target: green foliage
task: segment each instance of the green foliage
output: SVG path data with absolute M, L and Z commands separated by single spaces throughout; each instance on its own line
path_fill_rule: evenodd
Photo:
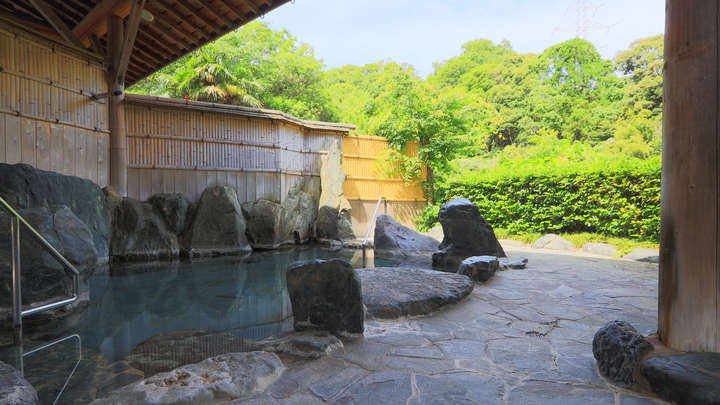
M 410 67 L 388 63 L 383 69 L 379 82 L 382 86 L 379 94 L 365 106 L 366 126 L 372 134 L 387 138 L 390 147 L 398 151 L 404 151 L 408 141 L 418 141 L 420 145 L 417 158 L 398 154 L 394 154 L 395 160 L 390 162 L 394 171 L 398 168 L 412 170 L 406 178 L 418 179 L 420 175 L 421 162 L 428 167 L 428 183 L 432 186 L 433 181 L 432 172 L 445 170 L 449 162 L 473 146 L 484 141 L 486 135 L 494 131 L 494 110 L 482 98 L 458 89 L 439 91 L 433 86 L 423 82 Z
M 272 30 L 267 24 L 257 21 L 248 24 L 174 63 L 130 88 L 129 92 L 219 102 L 280 110 L 289 114 L 305 119 L 328 121 L 336 120 L 337 112 L 322 81 L 324 73 L 322 60 L 316 59 L 312 47 L 299 41 L 286 30 Z
M 484 176 L 458 178 L 438 183 L 435 190 L 435 199 L 439 205 L 456 197 L 465 197 L 476 203 L 485 219 L 494 226 L 504 228 L 510 232 L 567 233 L 589 232 L 645 240 L 656 241 L 659 235 L 660 213 L 660 162 L 658 157 L 648 160 L 633 160 L 610 167 L 585 169 L 575 166 L 556 171 L 518 172 L 514 175 L 492 173 Z M 426 228 L 432 222 L 432 218 L 423 218 Z M 428 209 L 423 212 L 432 215 L 432 209 Z

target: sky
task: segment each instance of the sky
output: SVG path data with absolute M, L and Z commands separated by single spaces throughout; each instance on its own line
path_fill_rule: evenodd
M 322 58 L 328 70 L 349 64 L 362 65 L 388 59 L 412 64 L 423 78 L 432 72 L 434 62 L 441 62 L 461 53 L 463 44 L 474 39 L 485 38 L 497 42 L 507 38 L 517 53 L 540 53 L 549 46 L 574 38 L 577 34 L 577 21 L 585 21 L 592 30 L 588 30 L 586 39 L 593 43 L 605 59 L 612 59 L 617 52 L 627 49 L 634 40 L 664 33 L 665 17 L 665 0 L 546 0 L 295 0 L 294 4 L 288 3 L 267 14 L 263 19 L 274 29 L 285 28 L 302 42 L 310 44 L 314 49 L 316 58 Z M 587 5 L 586 19 L 580 19 L 572 6 Z

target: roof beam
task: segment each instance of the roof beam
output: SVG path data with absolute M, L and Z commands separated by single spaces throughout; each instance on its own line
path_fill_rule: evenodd
M 156 19 L 149 23 L 146 23 L 146 26 L 150 26 L 154 29 L 160 32 L 160 36 L 164 35 L 168 37 L 177 43 L 183 48 L 189 50 L 191 49 L 191 46 L 185 42 L 182 38 L 172 33 L 172 25 L 170 29 L 166 29 L 157 22 L 163 19 L 156 15 Z M 178 30 L 184 37 L 185 34 Z
M 241 0 L 247 5 L 259 16 L 263 14 L 265 14 L 250 0 Z
M 194 28 L 204 37 L 209 40 L 211 38 L 209 34 L 197 27 L 197 24 L 189 20 L 181 13 L 177 11 L 171 6 L 167 5 L 163 0 L 157 0 L 156 3 L 159 4 L 168 11 L 168 12 L 187 24 L 192 28 Z
M 62 37 L 66 41 L 71 44 L 82 49 L 86 49 L 85 46 L 78 38 L 57 15 L 51 7 L 47 5 L 44 0 L 29 0 L 30 2 L 44 17 Z
M 215 26 L 213 22 L 212 22 L 207 19 L 186 1 L 184 0 L 176 0 L 177 2 L 191 12 L 192 15 L 198 18 L 206 24 L 206 26 L 210 28 L 218 34 L 221 30 Z
M 209 1 L 205 0 L 196 0 L 201 4 L 212 14 L 219 18 L 229 27 L 233 27 L 233 24 L 227 19 L 225 17 L 222 13 L 212 6 Z
M 99 37 L 95 35 L 91 35 L 90 38 L 91 44 L 94 52 L 99 55 L 104 59 L 106 58 L 105 52 L 100 41 Z
M 141 18 L 141 16 L 146 0 L 134 0 L 132 4 L 131 12 L 128 17 L 127 26 L 126 25 L 119 61 L 118 59 L 117 71 L 119 83 L 124 83 L 125 75 L 127 71 L 128 65 L 135 41 Z
M 97 22 L 103 20 L 108 13 L 118 4 L 128 0 L 103 0 L 93 8 L 78 24 L 72 31 L 81 39 L 88 37 L 90 35 L 89 31 Z

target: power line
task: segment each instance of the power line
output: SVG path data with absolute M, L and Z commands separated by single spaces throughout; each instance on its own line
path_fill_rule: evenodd
M 567 9 L 564 15 L 571 11 L 575 11 L 576 18 L 574 23 L 555 28 L 553 32 L 560 31 L 566 31 L 575 32 L 577 38 L 587 39 L 588 32 L 592 30 L 603 29 L 607 28 L 609 30 L 613 26 L 608 26 L 591 20 L 597 11 L 602 6 L 596 6 L 588 0 L 579 0 Z

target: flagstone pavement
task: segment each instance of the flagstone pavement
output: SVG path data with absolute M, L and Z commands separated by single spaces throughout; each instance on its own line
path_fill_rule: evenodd
M 552 404 L 585 405 L 604 404 L 625 405 L 666 404 L 648 394 L 619 388 L 600 376 L 592 352 L 592 340 L 595 332 L 609 321 L 619 319 L 628 321 L 645 336 L 657 331 L 658 265 L 654 264 L 609 259 L 588 255 L 550 254 L 528 249 L 506 249 L 509 258 L 529 258 L 527 269 L 502 271 L 486 284 L 477 284 L 471 295 L 461 303 L 423 318 L 388 321 L 365 320 L 365 339 L 344 339 L 344 349 L 314 361 L 281 354 L 286 371 L 266 392 L 232 404 L 493 404 L 513 405 Z

